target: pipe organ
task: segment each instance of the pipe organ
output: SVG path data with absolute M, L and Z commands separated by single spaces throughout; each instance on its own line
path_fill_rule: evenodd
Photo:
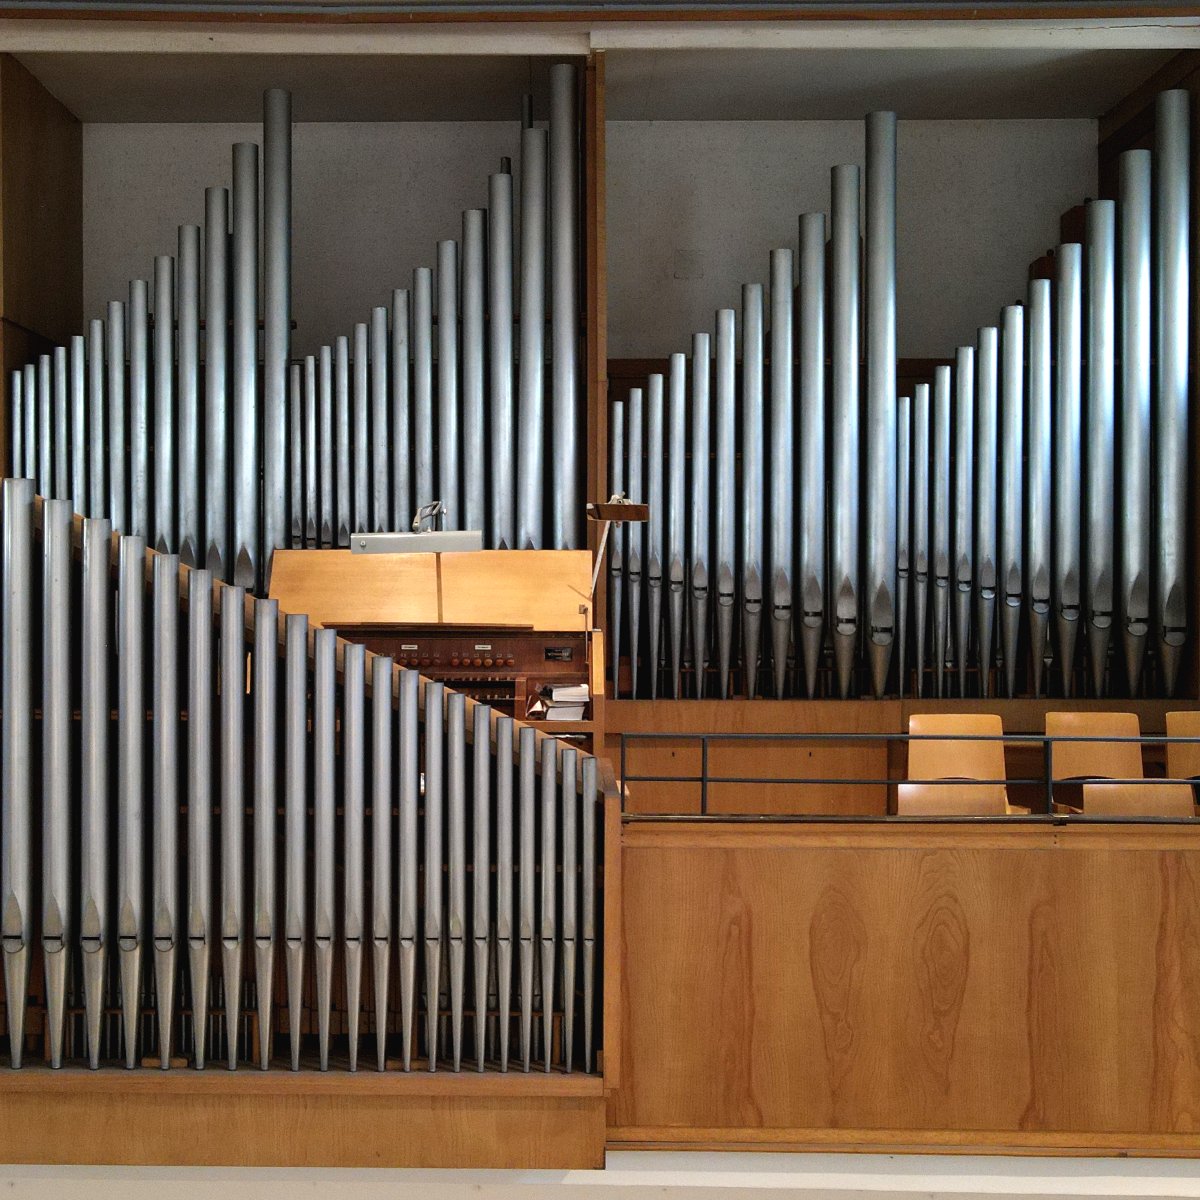
M 20 1067 L 41 1034 L 49 1063 L 270 1066 L 355 1068 L 367 1044 L 375 1068 L 597 1071 L 599 1060 L 600 773 L 598 759 L 386 656 L 341 639 L 265 596 L 274 549 L 347 546 L 352 532 L 406 530 L 420 508 L 440 499 L 446 527 L 482 529 L 491 548 L 577 548 L 583 536 L 579 364 L 579 126 L 574 65 L 552 67 L 549 130 L 534 127 L 528 105 L 520 144 L 518 225 L 510 160 L 488 178 L 487 206 L 463 213 L 462 239 L 439 242 L 436 260 L 350 331 L 300 361 L 291 360 L 291 96 L 279 89 L 265 93 L 263 143 L 233 146 L 232 185 L 206 188 L 203 226 L 180 226 L 177 244 L 81 335 L 11 375 L 12 471 L 0 494 L 0 719 L 0 927 L 10 1062 Z
M 461 238 L 439 241 L 433 266 L 416 266 L 411 283 L 312 356 L 290 361 L 292 97 L 278 88 L 264 94 L 263 142 L 233 146 L 232 185 L 205 189 L 205 226 L 181 225 L 176 254 L 156 257 L 152 280 L 131 279 L 127 299 L 113 300 L 83 336 L 13 373 L 10 383 L 13 476 L 36 478 L 38 495 L 71 500 L 75 511 L 147 540 L 147 545 L 260 594 L 265 592 L 272 551 L 283 546 L 347 546 L 352 532 L 407 531 L 420 508 L 441 499 L 444 528 L 483 530 L 488 548 L 577 548 L 584 545 L 580 362 L 580 138 L 575 65 L 552 66 L 549 128 L 535 127 L 527 104 L 515 186 L 511 159 L 487 178 L 487 204 L 462 213 Z
M 866 118 L 866 164 L 833 167 L 829 215 L 800 215 L 798 245 L 771 251 L 768 298 L 761 283 L 743 284 L 740 310 L 718 309 L 714 337 L 697 333 L 689 359 L 682 353 L 612 406 L 609 445 L 612 489 L 651 506 L 650 524 L 620 532 L 609 568 L 609 635 L 616 696 L 963 696 L 1175 696 L 1188 623 L 1189 94 L 1179 89 L 1158 95 L 1154 151 L 1130 149 L 1120 159 L 1119 196 L 1086 201 L 1080 237 L 1056 247 L 1050 273 L 1034 269 L 1022 304 L 1011 304 L 906 397 L 896 396 L 896 118 L 888 112 Z

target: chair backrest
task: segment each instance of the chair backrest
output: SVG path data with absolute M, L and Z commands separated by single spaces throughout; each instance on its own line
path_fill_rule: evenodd
M 1168 744 L 1166 748 L 1166 770 L 1169 777 L 1176 779 L 1200 778 L 1200 743 L 1190 744 Z M 1167 737 L 1185 737 L 1200 738 L 1200 711 L 1177 711 L 1165 713 Z
M 1195 817 L 1195 807 L 1192 787 L 1189 783 L 1135 782 L 1089 783 L 1083 785 L 1083 813 L 1090 816 L 1171 817 Z
M 1059 780 L 1096 778 L 1143 779 L 1141 747 L 1138 742 L 1107 741 L 1077 742 L 1055 742 L 1052 748 L 1052 779 Z M 1119 738 L 1140 738 L 1140 726 L 1137 714 L 1121 712 L 1072 711 L 1068 712 L 1048 712 L 1045 717 L 1045 732 L 1048 737 Z
M 1001 781 L 1006 777 L 1003 742 L 983 740 L 1003 735 L 1002 719 L 996 714 L 955 713 L 951 714 L 915 714 L 910 717 L 908 734 L 930 740 L 909 741 L 908 746 L 908 776 L 910 780 L 978 780 Z M 897 812 L 903 815 L 998 815 L 1007 812 L 1007 791 L 1003 782 L 978 783 L 955 785 L 917 782 L 900 784 L 897 796 Z

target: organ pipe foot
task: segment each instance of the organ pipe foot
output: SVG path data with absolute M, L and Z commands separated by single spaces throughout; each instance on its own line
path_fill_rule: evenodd
M 1069 698 L 1073 695 L 1073 676 L 1078 628 L 1079 623 L 1077 610 L 1073 613 L 1061 609 L 1056 618 L 1056 631 L 1061 660 L 1064 697 Z
M 817 681 L 822 645 L 822 614 L 806 613 L 801 624 L 801 642 L 805 673 L 806 693 L 810 699 L 815 697 L 817 689 Z
M 576 942 L 572 939 L 564 939 L 562 947 L 562 1000 L 563 1008 L 562 1041 L 563 1070 L 569 1073 L 573 1070 L 574 1036 L 575 985 L 577 958 Z
M 139 1011 L 140 962 L 141 954 L 140 947 L 136 942 L 120 944 L 119 961 L 122 1001 L 122 1020 L 124 1037 L 125 1067 L 133 1070 L 137 1064 L 137 1034 Z
M 885 695 L 893 648 L 893 636 L 891 630 L 872 631 L 869 646 L 869 655 L 873 692 L 876 699 L 881 699 Z
M 933 646 L 934 660 L 935 694 L 938 699 L 945 695 L 945 672 L 948 655 L 949 615 L 949 590 L 948 581 L 940 580 L 935 582 L 934 601 L 934 639 Z
M 174 1007 L 176 948 L 173 942 L 164 941 L 161 945 L 156 939 L 154 950 L 156 1001 L 159 1035 L 159 1051 L 160 1069 L 166 1070 L 170 1067 Z
M 417 955 L 416 942 L 411 939 L 401 939 L 399 943 L 399 974 L 401 997 L 401 1058 L 403 1070 L 410 1071 L 412 1064 L 412 1051 L 415 1026 L 416 979 Z
M 473 941 L 473 967 L 475 986 L 475 1033 L 476 1063 L 477 1071 L 484 1072 L 486 1063 L 487 1031 L 487 1005 L 489 946 L 486 938 L 478 938 Z M 503 1001 L 500 1005 L 502 1021 L 504 1009 Z
M 453 1059 L 453 1070 L 458 1073 L 461 1069 L 463 1040 L 465 985 L 465 941 L 461 938 L 453 937 L 449 939 L 449 962 L 451 1013 L 451 1040 Z
M 551 1071 L 553 1039 L 553 1004 L 555 988 L 556 948 L 554 938 L 542 938 L 540 946 L 542 1015 L 542 1033 L 544 1068 L 545 1072 Z
M 331 1013 L 333 950 L 332 940 L 328 938 L 318 938 L 314 942 L 316 981 L 319 1054 L 320 1071 L 327 1071 L 329 1067 L 329 1048 Z
M 630 574 L 629 581 L 629 637 L 631 682 L 630 699 L 638 698 L 640 652 L 640 632 L 641 590 L 640 574 Z
M 708 602 L 708 589 L 693 589 L 691 600 L 693 655 L 695 671 L 695 683 L 694 687 L 695 699 L 703 698 L 707 656 Z
M 520 1049 L 523 1071 L 527 1073 L 531 1070 L 532 1054 L 532 1001 L 534 970 L 534 949 L 532 939 L 522 938 L 519 943 L 520 995 Z
M 662 587 L 661 578 L 650 577 L 648 584 L 648 614 L 649 624 L 648 647 L 648 662 L 650 673 L 650 699 L 657 699 L 658 695 L 662 623 Z
M 300 1070 L 301 1030 L 298 1015 L 302 1010 L 303 992 L 304 945 L 302 940 L 289 938 L 285 943 L 285 953 L 287 981 L 291 1070 L 296 1071 Z
M 428 1071 L 435 1072 L 437 1068 L 438 1042 L 439 990 L 441 971 L 441 943 L 439 938 L 431 938 L 425 940 L 426 1024 L 426 1031 L 428 1062 Z
M 4 960 L 6 1011 L 10 1043 L 10 1060 L 12 1068 L 19 1069 L 22 1065 L 22 1057 L 29 968 L 29 956 L 24 944 L 12 945 L 6 941 L 4 945 Z
M 101 1031 L 104 1012 L 104 980 L 106 953 L 102 942 L 96 941 L 84 946 L 82 957 L 84 992 L 85 1021 L 87 1037 L 88 1066 L 92 1070 L 99 1069 Z
M 756 599 L 747 599 L 743 606 L 743 663 L 745 675 L 745 698 L 754 699 L 758 693 L 758 671 L 761 640 L 761 628 L 762 606 L 761 601 Z
M 782 699 L 785 691 L 787 667 L 788 648 L 791 631 L 791 609 L 777 606 L 772 611 L 771 629 L 774 693 L 776 699 Z
M 386 939 L 378 938 L 373 941 L 373 982 L 375 1002 L 375 1020 L 376 1066 L 378 1071 L 383 1072 L 386 1068 L 386 1047 L 388 1020 L 389 977 L 390 971 L 390 945 Z
M 681 695 L 681 673 L 683 646 L 684 604 L 685 597 L 683 582 L 679 579 L 670 581 L 668 594 L 669 602 L 670 642 L 669 657 L 672 681 L 671 694 L 674 699 L 679 699 Z
M 834 635 L 834 653 L 840 699 L 847 699 L 850 693 L 853 674 L 856 640 L 856 629 L 852 624 L 848 630 L 836 629 Z
M 1127 677 L 1130 696 L 1135 698 L 1139 691 L 1147 639 L 1143 627 L 1140 632 L 1126 628 L 1123 639 Z
M 349 1039 L 349 1068 L 351 1072 L 357 1072 L 360 1025 L 360 1009 L 363 949 L 361 940 L 347 938 L 344 944 L 346 991 L 347 1021 Z
M 977 597 L 976 612 L 977 612 L 978 652 L 980 671 L 980 694 L 987 699 L 991 694 L 991 673 L 996 602 L 995 590 L 987 589 Z
M 734 597 L 732 593 L 719 593 L 717 599 L 717 623 L 718 663 L 720 679 L 719 695 L 723 699 L 728 698 L 733 642 L 734 614 Z
M 45 969 L 46 999 L 46 1018 L 48 1029 L 50 1066 L 54 1069 L 61 1069 L 66 999 L 66 975 L 68 955 L 61 939 L 56 939 L 52 942 L 42 944 Z
M 969 642 L 971 596 L 969 585 L 959 584 L 954 594 L 955 648 L 957 655 L 957 669 L 959 677 L 959 696 L 965 698 L 967 689 L 968 650 Z
M 210 963 L 210 950 L 208 942 L 202 938 L 190 939 L 188 944 L 190 988 L 194 1050 L 194 1064 L 197 1069 L 204 1069 L 206 1065 L 208 1009 L 208 990 Z M 289 996 L 289 1011 L 299 1011 L 292 1007 Z M 85 986 L 87 979 L 87 966 L 85 962 Z M 102 970 L 99 985 L 102 990 Z
M 907 657 L 908 599 L 908 576 L 900 576 L 898 588 L 897 603 L 896 647 L 898 667 L 898 693 L 902 698 L 908 689 L 906 685 Z
M 227 1048 L 227 1068 L 234 1071 L 237 1066 L 237 1047 L 240 1012 L 241 970 L 241 941 L 232 939 L 222 941 L 222 960 L 225 1006 L 225 1017 Z
M 919 577 L 916 582 L 915 603 L 915 692 L 917 697 L 924 696 L 924 672 L 926 643 L 927 613 L 926 580 Z
M 498 1024 L 499 1040 L 498 1053 L 501 1072 L 508 1072 L 511 1017 L 512 975 L 512 944 L 508 938 L 497 939 L 496 954 L 497 960 Z
M 1183 631 L 1168 630 L 1166 636 L 1159 641 L 1159 655 L 1161 666 L 1164 692 L 1167 697 L 1174 697 L 1182 657 L 1183 639 Z
M 590 1073 L 593 1068 L 594 1043 L 595 965 L 595 940 L 590 938 L 583 941 L 583 1010 L 584 1032 L 584 1070 Z
M 259 1066 L 262 1071 L 269 1068 L 271 1041 L 272 993 L 274 974 L 274 943 L 269 938 L 255 941 L 255 969 L 258 1027 L 259 1057 Z
M 1002 648 L 1005 672 L 1006 694 L 1011 699 L 1015 694 L 1021 608 L 1020 596 L 1007 597 L 1000 607 L 1000 617 Z
M 1030 611 L 1030 648 L 1034 696 L 1040 697 L 1043 693 L 1044 669 L 1049 636 L 1049 605 L 1047 601 L 1035 601 Z
M 1088 646 L 1092 675 L 1092 684 L 1094 695 L 1103 698 L 1106 690 L 1105 683 L 1111 628 L 1111 614 L 1103 614 L 1088 623 Z

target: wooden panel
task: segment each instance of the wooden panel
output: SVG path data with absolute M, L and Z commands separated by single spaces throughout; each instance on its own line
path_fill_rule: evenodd
M 6 1075 L 0 1088 L 0 1162 L 21 1163 L 509 1168 L 595 1168 L 603 1165 L 605 1131 L 602 1086 L 600 1078 L 448 1075 L 444 1079 L 414 1074 L 261 1074 L 253 1071 L 95 1072 L 28 1069 Z
M 589 595 L 592 557 L 588 551 L 526 550 L 436 554 L 355 554 L 348 550 L 279 550 L 274 554 L 269 593 L 286 612 L 307 613 L 314 625 L 420 624 L 505 625 L 555 632 L 590 629 Z
M 684 826 L 626 825 L 623 840 L 622 1084 L 609 1109 L 619 1140 L 807 1143 L 834 1138 L 918 1146 L 955 1139 L 1027 1145 L 1161 1145 L 1200 1154 L 1200 940 L 1200 832 L 1185 827 L 1065 828 L 937 826 Z

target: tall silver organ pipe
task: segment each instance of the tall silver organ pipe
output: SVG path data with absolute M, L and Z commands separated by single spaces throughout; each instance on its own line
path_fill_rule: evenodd
M 490 705 L 478 704 L 474 710 L 472 761 L 472 898 L 471 919 L 472 965 L 475 988 L 475 1009 L 474 1034 L 477 1071 L 485 1071 L 487 1038 L 490 934 L 492 927 L 491 902 L 491 841 L 492 783 L 490 753 L 492 711 Z M 507 760 L 497 759 L 497 771 L 511 771 L 511 752 Z
M 389 404 L 390 381 L 388 367 L 388 311 L 386 307 L 378 306 L 372 309 L 370 327 L 370 423 L 371 445 L 371 530 L 382 532 L 392 529 L 392 499 L 389 489 Z
M 344 962 L 350 1071 L 357 1071 L 363 947 L 367 931 L 365 906 L 365 784 L 366 726 L 365 698 L 366 662 L 364 645 L 353 643 L 344 648 L 343 670 L 342 741 L 342 804 L 343 816 L 342 867 L 343 896 L 342 909 L 342 956 Z
M 924 696 L 929 591 L 931 575 L 930 564 L 930 388 L 928 383 L 917 383 L 914 388 L 912 412 L 912 501 L 912 547 L 911 560 L 915 638 L 916 696 Z
M 200 369 L 199 346 L 200 311 L 200 228 L 196 225 L 180 226 L 178 237 L 178 284 L 177 317 L 178 376 L 177 397 L 179 428 L 178 451 L 178 523 L 177 544 L 181 563 L 189 568 L 202 565 L 200 491 Z
M 460 488 L 459 440 L 460 436 L 458 358 L 458 285 L 459 281 L 458 244 L 451 239 L 438 242 L 437 310 L 438 314 L 438 390 L 437 413 L 438 443 L 438 498 L 442 501 L 444 527 L 452 529 L 460 529 L 462 516 Z
M 236 143 L 233 150 L 232 317 L 232 417 L 233 533 L 229 576 L 236 585 L 255 590 L 261 571 L 258 487 L 258 360 L 257 343 L 258 273 L 258 146 L 253 143 Z
M 434 482 L 433 351 L 433 274 L 428 267 L 419 267 L 413 273 L 413 387 L 414 483 L 413 512 L 437 499 Z
M 668 600 L 669 645 L 668 650 L 672 698 L 680 698 L 685 612 L 685 573 L 687 520 L 686 507 L 686 356 L 680 353 L 671 355 L 669 371 L 667 423 L 667 474 L 665 564 L 664 574 Z
M 187 745 L 188 761 L 187 903 L 186 922 L 195 1065 L 199 1070 L 206 1066 L 209 976 L 213 942 L 218 933 L 213 917 L 212 842 L 213 757 L 214 753 L 212 722 L 214 689 L 213 624 L 213 574 L 208 569 L 192 571 L 188 578 L 188 622 Z
M 317 361 L 314 355 L 307 355 L 303 362 L 302 395 L 302 436 L 303 443 L 302 464 L 302 504 L 299 523 L 300 544 L 312 547 L 320 546 L 320 476 L 318 430 L 319 424 L 318 411 L 319 407 Z M 298 490 L 293 485 L 293 495 Z
M 776 249 L 771 252 L 770 302 L 771 306 L 770 350 L 769 471 L 769 543 L 767 561 L 774 696 L 782 699 L 787 681 L 787 662 L 792 633 L 792 605 L 794 572 L 793 497 L 793 477 L 795 461 L 793 418 L 793 252 L 789 249 Z
M 335 493 L 335 434 L 333 355 L 331 347 L 327 345 L 320 348 L 319 359 L 318 390 L 319 428 L 318 438 L 320 467 L 320 519 L 318 544 L 322 547 L 336 546 Z
M 0 733 L 0 941 L 4 954 L 6 1009 L 13 1067 L 21 1066 L 34 925 L 32 873 L 32 729 L 33 707 L 32 674 L 33 617 L 32 536 L 34 481 L 28 478 L 4 480 L 0 487 L 3 509 L 0 513 L 0 580 L 3 624 L 0 645 L 0 702 L 4 718 Z
M 1155 276 L 1154 327 L 1156 331 L 1156 433 L 1158 466 L 1155 507 L 1158 524 L 1155 629 L 1165 694 L 1170 697 L 1175 691 L 1187 622 L 1188 405 L 1189 391 L 1189 244 L 1191 151 L 1189 121 L 1191 96 L 1180 88 L 1159 94 L 1156 111 L 1154 216 Z
M 371 662 L 372 705 L 371 748 L 372 815 L 371 928 L 376 1054 L 376 1070 L 385 1071 L 388 1027 L 392 923 L 392 813 L 395 800 L 392 741 L 392 721 L 394 690 L 394 662 L 390 656 L 376 655 Z M 489 885 L 488 864 L 476 862 L 477 887 L 481 870 L 485 891 Z M 477 1002 L 476 1012 L 486 1012 L 486 960 L 484 966 L 484 994 L 482 1006 Z
M 490 509 L 492 523 L 488 543 L 493 548 L 515 547 L 514 503 L 515 449 L 513 372 L 513 183 L 511 173 L 503 171 L 489 176 L 488 230 L 487 234 L 488 333 L 489 426 L 492 463 Z
M 830 540 L 832 623 L 838 690 L 842 698 L 849 697 L 858 631 L 858 606 L 859 512 L 858 508 L 859 410 L 859 243 L 860 177 L 857 165 L 841 165 L 833 168 L 831 232 L 832 282 L 830 339 L 832 360 L 832 491 Z
M 284 908 L 283 931 L 289 1014 L 300 1012 L 303 1002 L 305 948 L 307 940 L 307 812 L 309 789 L 308 772 L 308 711 L 307 690 L 308 620 L 304 614 L 287 614 L 285 624 L 284 795 Z M 289 1019 L 291 1070 L 300 1070 L 301 1030 L 299 1021 Z
M 174 458 L 176 429 L 174 382 L 174 316 L 175 264 L 171 256 L 162 255 L 155 257 L 153 358 L 154 366 L 154 475 L 151 540 L 152 547 L 159 553 L 173 553 L 175 545 L 175 468 Z
M 38 447 L 37 424 L 38 420 L 37 405 L 37 365 L 31 362 L 23 367 L 22 380 L 22 394 L 24 398 L 24 432 L 23 436 L 24 452 L 24 476 L 36 481 L 38 472 L 37 465 Z M 103 355 L 99 361 L 103 362 Z
M 467 792 L 465 696 L 458 691 L 447 696 L 446 718 L 447 912 L 446 931 L 451 1021 L 450 1040 L 453 1069 L 459 1071 L 462 1063 L 466 957 L 466 796 Z
M 1082 245 L 1069 242 L 1058 247 L 1058 276 L 1056 297 L 1054 471 L 1058 485 L 1054 503 L 1053 589 L 1055 620 L 1064 695 L 1071 697 L 1082 588 L 1081 543 L 1081 511 L 1078 481 L 1082 479 Z
M 129 282 L 128 321 L 128 375 L 130 504 L 128 532 L 150 539 L 152 527 L 150 511 L 153 487 L 150 472 L 150 449 L 151 409 L 150 386 L 151 369 L 149 299 L 147 280 L 136 279 Z
M 88 512 L 87 457 L 88 450 L 86 394 L 86 365 L 85 340 L 82 335 L 75 335 L 71 338 L 69 350 L 69 362 L 71 425 L 71 497 L 75 514 L 84 514 Z M 17 423 L 15 419 L 10 427 L 10 434 L 15 438 L 17 434 Z M 14 442 L 14 463 L 16 460 L 16 443 Z
M 657 698 L 661 658 L 662 600 L 665 550 L 664 437 L 664 381 L 661 373 L 649 376 L 646 398 L 646 494 L 649 507 L 649 519 L 647 523 L 645 570 L 647 599 L 648 659 L 651 698 Z
M 522 170 L 520 204 L 519 400 L 518 404 L 516 549 L 542 548 L 543 434 L 543 410 L 545 274 L 546 179 L 547 131 L 527 127 L 522 131 L 521 152 Z
M 412 446 L 409 374 L 410 350 L 409 321 L 409 293 L 407 289 L 395 289 L 393 293 L 390 366 L 392 375 L 391 395 L 392 463 L 392 528 L 401 532 L 410 528 L 412 516 L 412 482 L 411 478 Z
M 219 663 L 220 712 L 220 801 L 221 809 L 220 928 L 227 1066 L 231 1071 L 237 1067 L 239 1026 L 241 1015 L 242 947 L 245 934 L 244 891 L 244 715 L 246 664 L 244 645 L 245 590 L 239 585 L 224 589 L 221 595 Z
M 351 476 L 350 355 L 348 338 L 343 335 L 336 338 L 333 358 L 335 446 L 335 478 L 336 502 L 335 506 L 336 532 L 334 545 L 340 547 L 348 546 L 353 523 L 351 503 Z
M 799 545 L 797 566 L 799 623 L 807 696 L 815 697 L 823 637 L 826 586 L 825 469 L 826 420 L 825 415 L 825 255 L 826 221 L 824 212 L 802 214 L 799 225 L 799 337 L 800 475 Z
M 370 530 L 370 481 L 369 404 L 369 346 L 368 327 L 366 323 L 355 323 L 353 335 L 350 418 L 352 447 L 351 476 L 352 504 L 351 533 Z
M 279 607 L 275 599 L 257 598 L 254 604 L 254 636 L 251 670 L 253 700 L 254 755 L 253 772 L 253 861 L 254 879 L 252 925 L 259 1034 L 259 1067 L 265 1071 L 269 1064 L 272 1029 L 272 996 L 274 984 L 274 953 L 277 930 L 276 845 L 277 776 L 278 674 Z
M 68 411 L 68 381 L 67 348 L 61 346 L 54 349 L 52 369 L 54 398 L 54 437 L 53 494 L 55 498 L 69 499 L 71 494 L 69 478 L 68 458 L 70 429 Z
M 265 579 L 271 551 L 288 543 L 286 470 L 287 377 L 290 354 L 291 287 L 292 149 L 292 116 L 290 92 L 272 87 L 263 96 L 263 201 L 262 224 L 263 252 L 263 526 L 262 535 L 268 561 L 256 565 L 261 579 Z
M 896 610 L 896 637 L 899 693 L 903 696 L 906 692 L 908 606 L 911 558 L 911 397 L 901 395 L 897 402 L 896 435 L 896 555 L 897 577 Z
M 950 468 L 952 371 L 948 364 L 935 367 L 933 394 L 933 447 L 931 499 L 932 521 L 933 630 L 935 694 L 939 699 L 945 695 L 945 672 L 949 658 L 949 635 L 951 580 L 951 495 Z
M 8 430 L 10 441 L 10 477 L 19 478 L 24 476 L 25 455 L 24 434 L 23 370 L 16 369 L 11 372 L 9 383 L 10 409 L 10 420 Z
M 874 693 L 878 699 L 885 691 L 896 626 L 896 114 L 891 112 L 873 112 L 866 120 L 866 227 L 865 234 L 866 314 L 865 342 L 868 439 L 867 453 L 866 588 L 866 623 Z
M 396 927 L 399 955 L 398 969 L 401 997 L 401 1061 L 404 1071 L 410 1071 L 415 1031 L 417 998 L 416 989 L 418 926 L 418 814 L 420 783 L 419 676 L 415 671 L 403 669 L 400 673 L 397 746 L 398 776 L 397 782 L 399 816 L 397 836 Z M 498 872 L 498 891 L 503 887 L 503 872 Z
M 578 453 L 580 448 L 577 350 L 578 328 L 577 236 L 578 208 L 578 137 L 576 68 L 570 63 L 561 63 L 550 66 L 551 106 L 549 128 L 549 195 L 552 398 L 551 489 L 554 500 L 550 516 L 550 545 L 557 549 L 572 549 L 580 546 L 581 528 Z
M 1120 542 L 1118 599 L 1127 683 L 1131 697 L 1139 694 L 1147 637 L 1150 627 L 1151 576 L 1150 557 L 1151 497 L 1151 151 L 1131 149 L 1120 157 L 1120 265 L 1121 459 Z
M 38 422 L 38 465 L 37 476 L 39 493 L 49 498 L 53 493 L 53 398 L 51 360 L 50 354 L 39 355 L 37 372 Z
M 999 329 L 993 326 L 981 328 L 978 333 L 977 358 L 977 437 L 975 451 L 975 593 L 976 611 L 975 616 L 981 695 L 987 698 L 991 693 L 991 674 L 998 574 L 997 486 L 998 475 L 999 369 Z
M 692 484 L 690 535 L 691 572 L 688 584 L 690 591 L 690 615 L 693 644 L 692 654 L 695 674 L 695 697 L 703 698 L 709 645 L 710 537 L 709 518 L 710 470 L 710 385 L 711 365 L 710 336 L 706 333 L 696 333 L 693 338 L 692 369 L 692 440 L 691 444 Z
M 1025 489 L 1022 477 L 1025 439 L 1024 336 L 1025 310 L 1020 304 L 1003 308 L 1000 350 L 1000 427 L 1001 433 L 999 551 L 999 594 L 1000 632 L 1007 696 L 1015 696 L 1024 582 L 1024 513 Z
M 953 503 L 954 653 L 959 675 L 959 696 L 966 696 L 972 590 L 974 581 L 974 503 L 975 349 L 964 345 L 957 349 L 955 367 L 955 430 Z
M 106 343 L 105 352 L 107 413 L 109 420 L 108 460 L 109 502 L 108 514 L 114 528 L 119 531 L 127 528 L 126 408 L 125 371 L 126 341 L 125 304 L 119 301 L 110 301 L 107 306 Z M 26 406 L 32 393 L 27 380 L 26 391 Z
M 756 698 L 763 601 L 764 499 L 764 335 L 763 290 L 761 284 L 743 284 L 742 289 L 742 514 L 742 569 L 741 576 L 743 665 L 746 698 Z
M 613 697 L 619 697 L 619 670 L 623 623 L 624 577 L 626 569 L 627 528 L 622 526 L 612 530 L 608 552 L 609 560 L 608 624 L 607 633 Z M 609 495 L 614 496 L 625 495 L 625 422 L 626 404 L 615 401 L 610 405 L 609 422 Z M 636 647 L 632 647 L 631 654 L 636 655 Z
M 1028 521 L 1028 553 L 1026 575 L 1029 616 L 1033 694 L 1042 695 L 1044 667 L 1049 640 L 1052 565 L 1051 558 L 1052 509 L 1051 504 L 1052 395 L 1051 388 L 1052 355 L 1051 340 L 1052 305 L 1050 281 L 1046 279 L 1030 280 L 1027 335 L 1028 393 L 1027 505 Z
M 425 684 L 425 729 L 423 771 L 425 810 L 424 833 L 425 841 L 424 862 L 442 862 L 445 851 L 444 735 L 445 686 L 439 681 L 430 681 Z M 423 936 L 424 944 L 427 1066 L 430 1072 L 437 1070 L 440 1002 L 439 998 L 442 969 L 442 945 L 445 933 L 444 924 L 443 883 L 440 872 L 425 871 L 424 876 Z
M 734 309 L 720 309 L 716 315 L 716 345 L 715 368 L 716 395 L 715 466 L 715 501 L 716 625 L 720 698 L 728 696 L 732 662 L 736 592 L 736 526 L 737 504 L 735 489 L 736 427 L 735 423 L 736 317 Z M 631 645 L 638 645 L 634 636 Z
M 225 187 L 208 187 L 205 192 L 205 364 L 204 368 L 205 390 L 205 489 L 204 564 L 218 580 L 228 578 L 229 555 L 227 494 L 229 485 L 227 408 L 228 370 L 227 346 L 228 284 L 229 193 Z
M 313 864 L 313 942 L 315 963 L 319 1063 L 321 1071 L 328 1070 L 335 928 L 335 819 L 336 765 L 335 761 L 336 713 L 336 631 L 322 628 L 315 631 L 313 642 L 312 754 Z
M 464 529 L 484 531 L 485 527 L 485 484 L 488 461 L 485 450 L 485 213 L 478 208 L 463 212 L 462 289 L 462 503 L 461 524 Z
M 627 532 L 628 599 L 631 682 L 630 696 L 634 698 L 638 697 L 639 663 L 641 659 L 640 640 L 640 622 L 643 568 L 646 552 L 646 523 L 638 522 L 631 525 Z M 643 502 L 643 442 L 644 418 L 643 389 L 633 387 L 628 396 L 626 421 L 628 452 L 627 486 L 629 499 L 637 504 Z
M 1109 644 L 1114 608 L 1114 538 L 1115 346 L 1116 204 L 1112 200 L 1094 200 L 1086 207 L 1087 264 L 1086 379 L 1087 481 L 1085 610 L 1093 693 L 1098 696 L 1105 695 Z

